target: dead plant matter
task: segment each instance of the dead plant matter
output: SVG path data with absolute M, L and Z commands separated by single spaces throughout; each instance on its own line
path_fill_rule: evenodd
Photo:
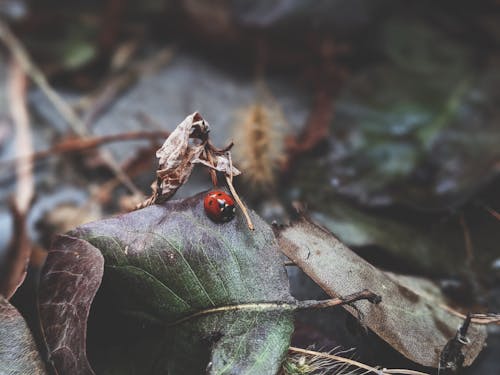
M 175 193 L 188 179 L 191 174 L 195 164 L 202 164 L 209 168 L 210 173 L 214 186 L 218 185 L 217 172 L 223 173 L 230 190 L 245 216 L 249 229 L 253 230 L 254 226 L 243 203 L 239 197 L 232 183 L 233 177 L 242 174 L 239 170 L 233 166 L 230 151 L 233 145 L 232 143 L 221 149 L 217 148 L 210 142 L 209 135 L 210 125 L 196 112 L 186 117 L 169 136 L 165 141 L 161 148 L 157 150 L 156 156 L 159 160 L 159 165 L 156 174 L 156 179 L 152 185 L 152 195 L 136 207 L 137 209 L 146 207 L 153 204 L 164 202 L 172 197 Z

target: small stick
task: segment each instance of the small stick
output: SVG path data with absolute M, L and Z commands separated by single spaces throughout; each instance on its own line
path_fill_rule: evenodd
M 381 297 L 366 289 L 347 296 L 324 300 L 309 300 L 289 302 L 261 302 L 223 306 L 202 310 L 180 319 L 166 326 L 172 326 L 177 325 L 189 320 L 212 314 L 233 311 L 251 310 L 258 311 L 292 311 L 314 309 L 322 309 L 329 308 L 341 305 L 350 304 L 357 301 L 366 300 L 371 303 L 376 304 L 381 303 Z
M 233 185 L 230 177 L 226 175 L 226 181 L 233 196 L 240 207 L 246 219 L 248 228 L 253 231 L 255 228 L 252 222 L 247 210 L 245 206 L 239 197 Z
M 461 213 L 459 217 L 459 221 L 463 231 L 465 245 L 466 253 L 466 260 L 467 264 L 469 264 L 473 261 L 474 257 L 474 252 L 471 238 L 469 230 L 463 213 Z
M 18 60 L 13 59 L 10 69 L 9 94 L 11 114 L 16 128 L 16 133 L 15 144 L 17 156 L 16 161 L 16 170 L 17 178 L 15 200 L 18 209 L 22 215 L 25 215 L 29 209 L 34 193 L 34 182 L 32 166 L 27 158 L 33 151 L 31 130 L 27 105 L 26 92 L 27 87 L 26 76 L 23 71 Z
M 486 209 L 492 216 L 498 220 L 500 220 L 500 213 L 493 209 L 485 205 L 483 205 L 484 209 Z
M 33 250 L 27 234 L 26 219 L 34 193 L 34 181 L 32 168 L 23 156 L 32 152 L 32 137 L 26 99 L 26 77 L 18 59 L 14 57 L 9 70 L 9 105 L 12 118 L 16 128 L 15 142 L 16 146 L 16 152 L 19 158 L 16 164 L 16 172 L 17 176 L 15 196 L 11 204 L 14 230 L 9 250 L 6 255 L 6 270 L 0 274 L 0 293 L 9 300 L 25 279 L 28 264 Z
M 53 145 L 50 149 L 36 152 L 17 157 L 9 160 L 0 161 L 0 168 L 5 168 L 10 167 L 21 160 L 25 160 L 31 163 L 52 156 L 60 154 L 80 152 L 86 151 L 100 146 L 109 143 L 142 139 L 155 139 L 168 136 L 170 132 L 164 131 L 138 131 L 134 132 L 131 132 L 100 136 L 93 136 L 89 137 L 63 140 L 57 144 Z
M 362 300 L 366 300 L 371 303 L 375 304 L 379 304 L 382 300 L 380 296 L 370 291 L 370 290 L 365 289 L 361 291 L 344 297 L 340 297 L 326 300 L 321 300 L 319 301 L 313 300 L 297 301 L 297 310 L 312 309 L 320 309 L 332 307 L 340 305 L 348 305 L 354 302 Z
M 232 161 L 230 152 L 228 150 L 228 157 L 230 166 L 229 167 L 230 171 L 229 175 L 225 174 L 227 184 L 228 184 L 230 190 L 236 201 L 240 207 L 246 219 L 248 228 L 253 231 L 255 228 L 253 224 L 246 208 L 236 191 L 232 183 L 233 178 L 232 169 Z

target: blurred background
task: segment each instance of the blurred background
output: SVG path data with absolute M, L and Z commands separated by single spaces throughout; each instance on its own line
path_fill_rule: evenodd
M 166 0 L 44 1 L 0 0 L 0 278 L 8 278 L 22 251 L 31 257 L 28 278 L 11 300 L 30 322 L 37 320 L 34 302 L 37 274 L 54 234 L 64 232 L 82 223 L 129 210 L 149 194 L 156 167 L 155 152 L 171 130 L 189 114 L 197 110 L 210 123 L 212 140 L 219 148 L 234 140 L 233 159 L 244 174 L 236 179 L 240 195 L 267 220 L 287 223 L 298 201 L 318 221 L 368 261 L 385 270 L 424 277 L 436 283 L 447 294 L 449 304 L 464 307 L 466 311 L 500 311 L 500 2 L 496 0 L 467 1 L 321 0 Z M 375 337 L 357 331 L 346 312 L 300 314 L 293 343 L 304 346 L 315 344 L 315 349 L 354 348 L 358 359 L 374 364 L 411 366 Z M 499 374 L 500 329 L 490 326 L 489 345 L 468 374 Z M 323 298 L 324 293 L 296 268 L 289 268 L 293 292 L 299 298 Z M 183 197 L 211 187 L 207 172 L 200 169 L 175 197 Z M 22 108 L 28 108 L 29 121 L 23 121 Z

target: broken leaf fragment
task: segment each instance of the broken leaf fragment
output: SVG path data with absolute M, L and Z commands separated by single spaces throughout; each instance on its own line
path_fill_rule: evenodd
M 157 174 L 160 181 L 158 194 L 165 200 L 171 197 L 177 190 L 181 186 L 186 182 L 190 175 L 194 166 L 192 161 L 199 158 L 205 148 L 204 142 L 208 138 L 209 126 L 197 112 L 186 117 L 169 136 L 165 141 L 160 149 L 156 153 L 159 163 Z M 190 139 L 198 139 L 199 144 L 190 144 Z
M 278 241 L 283 252 L 332 297 L 348 294 L 364 288 L 368 288 L 382 297 L 382 302 L 377 305 L 369 304 L 363 301 L 356 303 L 356 310 L 348 306 L 343 307 L 356 316 L 360 313 L 366 325 L 395 349 L 414 362 L 429 367 L 438 367 L 440 354 L 450 339 L 455 336 L 457 327 L 461 325 L 463 319 L 452 314 L 434 301 L 416 292 L 373 266 L 354 253 L 337 239 L 328 231 L 303 218 L 288 227 L 277 229 Z M 468 332 L 469 345 L 464 347 L 465 367 L 472 363 L 484 346 L 486 335 L 484 326 L 472 325 Z
M 293 327 L 293 311 L 280 309 L 262 309 L 261 304 L 266 302 L 293 303 L 285 270 L 271 228 L 256 215 L 250 213 L 257 230 L 250 233 L 240 212 L 231 222 L 221 225 L 213 224 L 203 211 L 203 193 L 186 200 L 166 202 L 113 218 L 84 225 L 59 238 L 49 254 L 41 279 L 40 309 L 45 337 L 56 368 L 61 373 L 83 374 L 140 373 L 198 374 L 206 372 L 213 374 L 276 374 L 287 352 Z M 95 292 L 88 328 L 84 310 L 80 320 L 73 319 L 80 309 L 89 308 Z M 249 307 L 239 310 L 225 310 L 209 313 L 215 308 L 245 304 Z M 85 363 L 87 352 L 90 359 L 89 368 L 74 365 L 75 358 Z M 87 348 L 84 336 L 88 330 Z M 100 268 L 104 259 L 104 273 Z M 197 316 L 192 314 L 208 312 Z

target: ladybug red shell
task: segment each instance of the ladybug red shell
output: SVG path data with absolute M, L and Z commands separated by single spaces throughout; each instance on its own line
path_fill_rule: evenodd
M 211 191 L 204 197 L 204 208 L 206 213 L 209 218 L 216 222 L 227 222 L 233 219 L 235 214 L 235 204 L 233 199 L 230 195 L 223 191 Z

